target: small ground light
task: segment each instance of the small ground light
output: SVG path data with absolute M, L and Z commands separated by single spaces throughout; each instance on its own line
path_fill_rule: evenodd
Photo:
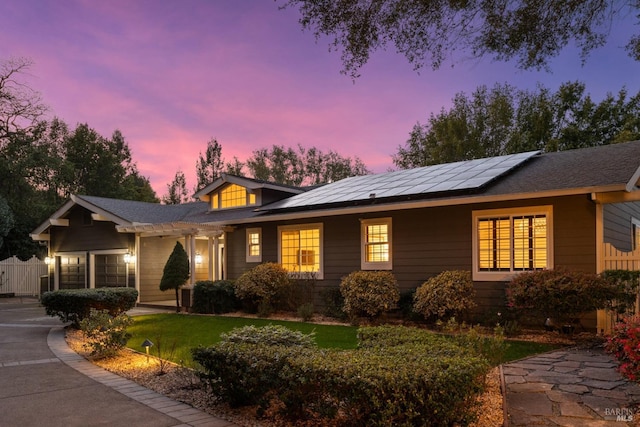
M 149 348 L 154 345 L 150 340 L 146 339 L 145 340 L 142 344 L 142 347 L 144 347 L 146 351 L 147 361 L 148 363 L 149 359 Z

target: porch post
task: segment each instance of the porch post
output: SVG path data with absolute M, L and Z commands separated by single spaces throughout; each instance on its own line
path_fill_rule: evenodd
M 208 280 L 213 281 L 214 279 L 214 260 L 216 256 L 216 254 L 214 251 L 214 246 L 213 239 L 210 235 L 208 238 L 208 255 L 209 253 L 208 260 Z
M 213 257 L 215 280 L 221 280 L 223 279 L 220 274 L 219 250 L 219 236 L 215 236 L 214 239 L 214 248 L 212 257 Z
M 140 303 L 140 269 L 141 255 L 140 251 L 141 247 L 140 242 L 140 233 L 135 233 L 134 250 L 135 259 L 134 266 L 134 284 L 135 288 L 138 292 L 137 302 Z
M 190 261 L 190 277 L 189 284 L 193 286 L 195 284 L 196 266 L 196 240 L 194 235 L 189 235 L 189 241 L 190 249 L 189 253 Z

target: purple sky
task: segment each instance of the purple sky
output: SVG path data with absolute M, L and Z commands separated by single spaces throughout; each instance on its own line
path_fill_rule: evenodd
M 355 82 L 341 73 L 340 51 L 329 52 L 327 41 L 316 42 L 312 33 L 301 30 L 296 9 L 280 10 L 273 0 L 179 0 L 169 1 L 9 0 L 0 2 L 0 60 L 25 56 L 35 61 L 28 84 L 39 91 L 52 113 L 73 126 L 85 122 L 107 137 L 116 129 L 122 130 L 141 173 L 149 178 L 159 197 L 166 193 L 166 186 L 179 168 L 185 172 L 189 189 L 195 185 L 195 162 L 212 136 L 221 142 L 223 158 L 246 160 L 253 150 L 274 145 L 315 147 L 361 158 L 373 172 L 382 172 L 393 166 L 391 156 L 407 139 L 413 124 L 426 122 L 430 113 L 450 107 L 453 96 L 459 92 L 471 93 L 477 86 L 509 83 L 521 89 L 533 89 L 538 82 L 555 91 L 561 82 L 581 80 L 594 99 L 599 100 L 608 92 L 618 92 L 624 85 L 632 93 L 640 92 L 640 63 L 632 61 L 621 48 L 634 28 L 630 23 L 614 26 L 608 46 L 592 53 L 584 67 L 576 51 L 569 49 L 552 63 L 552 72 L 525 72 L 508 63 L 495 63 L 489 60 L 448 63 L 436 72 L 428 68 L 417 74 L 402 56 L 395 54 L 392 48 L 374 55 Z

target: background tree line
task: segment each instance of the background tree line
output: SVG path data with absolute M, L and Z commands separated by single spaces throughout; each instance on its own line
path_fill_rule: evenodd
M 167 185 L 167 192 L 162 198 L 162 202 L 166 204 L 174 204 L 185 203 L 191 200 L 190 196 L 211 183 L 223 173 L 294 186 L 309 186 L 332 182 L 351 176 L 364 175 L 371 173 L 361 159 L 357 157 L 352 158 L 343 156 L 332 150 L 325 152 L 315 147 L 307 149 L 300 145 L 296 149 L 279 145 L 274 145 L 270 148 L 261 148 L 253 151 L 251 156 L 243 162 L 236 157 L 227 162 L 222 156 L 222 145 L 213 137 L 208 141 L 205 153 L 200 153 L 196 162 L 196 176 L 197 182 L 191 193 L 187 188 L 186 178 L 183 170 L 178 170 L 172 182 Z
M 392 158 L 398 168 L 408 168 L 537 150 L 548 152 L 602 145 L 640 139 L 640 92 L 632 95 L 623 88 L 615 95 L 609 93 L 601 102 L 594 101 L 586 91 L 585 84 L 578 82 L 563 83 L 555 93 L 542 86 L 532 91 L 518 89 L 508 84 L 498 84 L 489 90 L 485 85 L 478 88 L 469 96 L 464 93 L 456 94 L 449 109 L 443 109 L 437 114 L 432 113 L 426 124 L 416 124 L 404 146 L 399 146 Z

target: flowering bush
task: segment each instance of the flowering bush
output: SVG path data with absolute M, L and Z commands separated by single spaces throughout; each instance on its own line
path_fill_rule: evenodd
M 435 317 L 439 319 L 448 318 L 465 313 L 476 305 L 474 300 L 475 292 L 470 272 L 466 271 L 444 271 L 438 275 L 429 279 L 417 289 L 414 298 L 414 311 L 421 314 L 426 318 L 430 318 Z
M 396 307 L 400 297 L 398 285 L 397 281 L 392 273 L 387 271 L 354 271 L 342 279 L 340 286 L 341 293 L 344 298 L 344 312 L 353 317 L 365 315 L 373 318 Z
M 628 316 L 616 325 L 612 333 L 607 337 L 607 341 L 605 345 L 605 350 L 614 355 L 620 364 L 618 369 L 621 374 L 633 381 L 640 381 L 640 316 Z

